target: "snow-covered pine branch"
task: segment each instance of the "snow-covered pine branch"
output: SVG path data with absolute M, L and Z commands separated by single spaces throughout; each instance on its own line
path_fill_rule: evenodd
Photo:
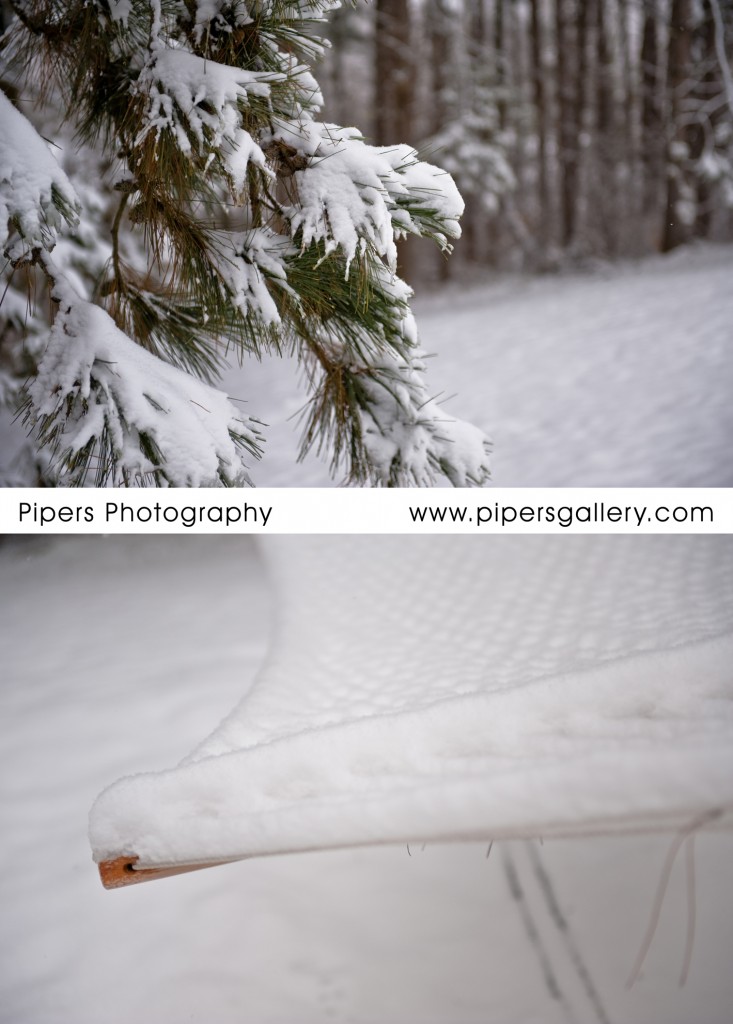
M 0 243 L 7 258 L 16 263 L 26 258 L 35 249 L 53 249 L 58 232 L 64 225 L 75 226 L 79 221 L 80 201 L 74 188 L 50 151 L 48 146 L 27 120 L 0 90 L 0 137 L 3 143 L 0 149 Z
M 445 250 L 450 251 L 448 239 L 460 237 L 459 219 L 463 211 L 463 202 L 451 178 L 442 170 L 419 160 L 415 151 L 409 146 L 374 147 L 367 144 L 357 129 L 309 121 L 301 125 L 280 127 L 273 133 L 272 142 L 285 148 L 298 169 L 293 171 L 295 186 L 293 202 L 283 207 L 283 214 L 288 219 L 293 236 L 300 235 L 301 244 L 305 249 L 313 243 L 324 242 L 326 256 L 339 250 L 345 258 L 347 272 L 353 259 L 371 248 L 394 271 L 397 259 L 395 240 L 409 233 L 431 237 Z
M 370 300 L 373 307 L 389 308 L 389 315 L 375 325 L 372 332 L 381 334 L 383 343 L 375 355 L 359 331 L 324 334 L 314 365 L 315 400 L 309 408 L 301 455 L 325 436 L 332 436 L 332 467 L 334 471 L 345 461 L 352 478 L 366 479 L 376 486 L 431 486 L 442 474 L 455 486 L 481 485 L 489 476 L 488 459 L 490 445 L 480 430 L 449 415 L 425 387 L 423 353 L 419 350 L 416 323 L 407 303 L 412 291 L 384 267 L 375 275 L 379 286 Z M 339 430 L 337 412 L 343 404 L 359 426 L 351 435 Z M 388 307 L 384 302 L 385 294 L 392 300 Z
M 7 149 L 0 211 L 10 265 L 43 285 L 42 266 L 59 309 L 52 324 L 45 324 L 40 304 L 31 331 L 50 339 L 25 394 L 25 410 L 37 442 L 56 445 L 52 482 L 81 483 L 96 460 L 95 479 L 119 482 L 232 483 L 244 480 L 240 449 L 259 453 L 255 420 L 242 427 L 226 398 L 209 387 L 229 347 L 242 354 L 293 353 L 306 366 L 310 392 L 303 443 L 329 454 L 332 466 L 351 482 L 390 485 L 486 482 L 488 441 L 428 400 L 417 333 L 408 308 L 409 290 L 395 275 L 397 239 L 409 233 L 431 238 L 446 252 L 460 232 L 461 198 L 449 174 L 423 162 L 409 146 L 368 146 L 358 131 L 317 121 L 322 96 L 309 68 L 324 46 L 312 31 L 334 0 L 273 0 L 266 4 L 236 0 L 194 0 L 184 5 L 165 0 L 77 0 L 61 8 L 52 0 L 28 0 L 8 34 L 5 53 L 31 99 L 44 96 L 39 115 L 48 133 L 49 109 L 67 123 L 63 171 L 37 133 L 24 158 Z M 74 226 L 93 219 L 101 240 L 96 247 L 77 244 Z M 24 118 L 3 96 L 3 136 L 12 136 Z M 98 180 L 89 181 L 88 160 L 74 160 L 81 150 L 96 154 Z M 24 173 L 24 160 L 32 162 L 35 176 Z M 52 262 L 44 255 L 60 240 Z
M 89 476 L 98 484 L 126 485 L 149 482 L 172 486 L 239 486 L 251 483 L 243 459 L 245 454 L 260 456 L 258 423 L 241 415 L 223 393 L 145 351 L 126 336 L 103 309 L 80 298 L 47 255 L 42 257 L 43 268 L 52 280 L 52 297 L 59 307 L 36 376 L 27 389 L 25 416 L 40 445 L 51 447 L 49 471 L 55 484 L 84 484 Z

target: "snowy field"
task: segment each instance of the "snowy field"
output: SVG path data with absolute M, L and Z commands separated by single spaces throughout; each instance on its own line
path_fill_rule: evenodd
M 258 552 L 247 538 L 86 538 L 7 540 L 0 545 L 2 608 L 0 612 L 0 829 L 3 835 L 0 889 L 0 1020 L 5 1024 L 241 1024 L 480 1024 L 587 1024 L 597 1021 L 631 1024 L 728 1024 L 733 1003 L 733 835 L 706 831 L 695 838 L 694 888 L 688 885 L 684 852 L 674 862 L 658 928 L 641 974 L 631 991 L 624 987 L 648 923 L 671 837 L 650 836 L 495 843 L 488 860 L 486 844 L 390 846 L 257 859 L 117 891 L 103 891 L 91 860 L 85 821 L 97 792 L 123 773 L 166 768 L 184 757 L 225 715 L 251 683 L 268 643 L 272 610 Z M 692 919 L 695 923 L 689 978 L 679 987 Z M 550 883 L 560 908 L 545 897 Z
M 704 246 L 632 263 L 600 267 L 593 272 L 533 278 L 499 278 L 485 285 L 448 288 L 414 303 L 424 349 L 435 356 L 428 379 L 449 398 L 446 410 L 483 428 L 494 440 L 493 483 L 498 486 L 733 486 L 733 401 L 733 246 Z M 244 407 L 270 424 L 264 462 L 254 469 L 254 479 L 261 486 L 319 486 L 331 483 L 326 467 L 313 454 L 297 467 L 297 414 L 304 401 L 294 368 L 271 360 L 229 373 L 223 386 L 235 397 L 248 400 Z

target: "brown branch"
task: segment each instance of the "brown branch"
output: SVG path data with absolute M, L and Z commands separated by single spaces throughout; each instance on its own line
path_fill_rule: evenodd
M 123 294 L 125 286 L 119 256 L 119 230 L 122 218 L 130 193 L 124 192 L 119 203 L 111 229 L 112 243 L 112 257 L 116 290 Z

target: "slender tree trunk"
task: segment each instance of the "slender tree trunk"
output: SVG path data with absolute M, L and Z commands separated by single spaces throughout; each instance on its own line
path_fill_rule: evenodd
M 618 228 L 619 206 L 617 190 L 618 141 L 614 92 L 614 60 L 610 34 L 610 8 L 604 0 L 600 0 L 596 7 L 597 74 L 596 89 L 596 141 L 600 190 L 598 198 L 599 220 L 606 255 L 615 256 L 618 250 Z
M 411 48 L 411 26 L 408 0 L 376 0 L 375 75 L 375 141 L 378 145 L 417 144 L 414 122 L 415 68 L 413 52 Z M 400 275 L 409 281 L 415 274 L 415 258 L 407 239 L 398 245 L 398 268 Z
M 497 94 L 497 108 L 500 128 L 504 129 L 507 124 L 508 107 L 506 93 L 508 76 L 507 75 L 507 43 L 506 22 L 504 6 L 504 0 L 495 0 L 493 27 L 493 36 L 495 59 L 495 71 Z
M 388 145 L 407 142 L 414 143 L 413 128 L 415 69 L 411 47 L 411 30 L 408 0 L 376 0 L 375 81 L 375 135 L 377 144 Z
M 331 112 L 331 116 L 336 123 L 342 124 L 344 119 L 342 113 L 344 106 L 344 101 L 348 95 L 345 66 L 346 32 L 346 18 L 350 12 L 343 8 L 333 13 L 329 26 L 329 37 L 331 44 L 329 64 L 331 73 L 330 92 L 328 107 Z
M 573 118 L 578 145 L 577 166 L 577 186 L 574 200 L 572 248 L 579 253 L 593 246 L 589 237 L 589 221 L 591 162 L 594 152 L 594 112 L 591 100 L 592 70 L 595 62 L 590 59 L 593 48 L 593 27 L 595 19 L 595 0 L 579 0 L 577 22 L 577 59 L 573 95 Z
M 548 132 L 548 109 L 544 54 L 544 37 L 541 7 L 541 0 L 531 0 L 531 42 L 533 90 L 538 147 L 537 156 L 537 195 L 539 211 L 538 226 L 538 237 L 545 252 L 549 248 L 551 233 L 551 215 L 547 144 Z
M 642 135 L 641 152 L 643 183 L 642 201 L 647 244 L 658 251 L 662 246 L 662 235 L 658 229 L 664 215 L 660 200 L 664 200 L 666 189 L 666 150 L 664 124 L 664 79 L 661 49 L 659 37 L 660 29 L 656 0 L 644 0 L 644 17 L 641 56 L 641 115 Z
M 631 18 L 634 8 L 631 0 L 619 0 L 619 43 L 621 58 L 622 120 L 623 151 L 619 183 L 623 198 L 624 251 L 638 254 L 644 251 L 643 234 L 641 227 L 643 211 L 641 157 L 639 70 L 638 63 L 632 50 L 632 31 Z
M 609 135 L 613 127 L 613 57 L 610 46 L 607 19 L 607 6 L 601 2 L 596 5 L 597 23 L 597 51 L 598 71 L 596 96 L 597 112 L 597 118 L 596 123 L 599 134 L 604 137 Z
M 570 246 L 575 234 L 575 223 L 578 177 L 578 150 L 577 113 L 575 109 L 574 71 L 573 63 L 578 60 L 576 33 L 573 28 L 579 14 L 575 0 L 556 0 L 557 72 L 558 98 L 558 126 L 560 182 L 560 216 L 561 244 L 566 248 Z
M 467 0 L 466 5 L 468 9 L 468 17 L 467 21 L 470 41 L 475 44 L 481 45 L 485 42 L 487 34 L 486 15 L 484 0 Z
M 452 92 L 456 86 L 456 69 L 451 58 L 451 37 L 452 23 L 446 0 L 429 0 L 426 9 L 430 47 L 430 58 L 432 77 L 431 104 L 432 108 L 432 121 L 431 132 L 436 133 L 447 124 L 452 113 Z
M 686 207 L 691 201 L 691 188 L 685 174 L 692 143 L 690 127 L 683 118 L 685 93 L 689 86 L 691 71 L 691 47 L 693 16 L 692 0 L 673 0 L 670 15 L 667 82 L 669 97 L 670 122 L 673 132 L 667 156 L 667 193 L 662 248 L 666 252 L 688 241 L 691 235 L 691 224 L 695 221 L 694 212 L 687 211 Z
M 447 125 L 455 112 L 456 94 L 458 87 L 458 70 L 453 59 L 453 42 L 454 20 L 447 0 L 426 0 L 425 15 L 431 76 L 429 106 L 429 124 L 431 134 L 437 133 Z M 448 261 L 441 257 L 437 265 L 439 278 L 444 281 L 449 280 L 456 269 L 455 261 Z M 469 234 L 468 248 L 472 247 L 471 230 L 466 231 L 466 222 L 472 215 L 468 208 L 464 214 L 464 234 Z M 458 251 L 458 256 L 464 249 L 463 244 Z
M 715 104 L 715 98 L 725 96 L 725 85 L 716 48 L 716 27 L 714 13 L 710 0 L 705 0 L 703 7 L 703 19 L 697 33 L 695 63 L 703 72 L 696 93 L 697 107 L 710 103 L 711 109 L 708 117 L 702 117 L 694 127 L 694 139 L 691 157 L 698 162 L 705 151 L 714 149 L 716 132 L 727 112 L 725 104 Z M 714 209 L 717 190 L 716 184 L 706 173 L 697 173 L 697 216 L 694 232 L 697 237 L 708 238 L 712 234 Z
M 464 0 L 465 18 L 463 28 L 464 36 L 459 47 L 466 51 L 465 81 L 462 88 L 463 96 L 462 105 L 470 104 L 470 110 L 488 117 L 491 110 L 484 109 L 496 103 L 495 95 L 488 93 L 489 83 L 495 85 L 497 57 L 488 28 L 484 0 Z M 486 258 L 487 243 L 497 245 L 497 229 L 496 218 L 490 225 L 479 199 L 475 197 L 466 197 L 466 210 L 463 220 L 461 250 L 466 259 L 474 264 Z M 460 261 L 455 261 L 458 268 Z

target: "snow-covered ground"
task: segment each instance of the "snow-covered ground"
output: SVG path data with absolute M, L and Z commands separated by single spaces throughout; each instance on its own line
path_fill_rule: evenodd
M 0 851 L 0 1020 L 5 1024 L 125 1024 L 348 1022 L 352 1024 L 586 1023 L 605 1020 L 627 1024 L 728 1024 L 733 997 L 730 951 L 733 938 L 733 836 L 727 831 L 696 836 L 695 888 L 687 886 L 684 850 L 674 863 L 658 929 L 641 975 L 631 991 L 624 986 L 646 928 L 671 837 L 647 836 L 495 843 L 488 860 L 485 844 L 392 846 L 257 859 L 117 891 L 103 891 L 91 860 L 85 823 L 98 790 L 121 774 L 169 767 L 190 751 L 248 689 L 267 646 L 271 610 L 259 554 L 247 537 L 13 539 L 0 545 L 0 664 Z M 689 893 L 696 893 L 694 946 L 687 984 L 679 988 L 691 913 Z M 545 896 L 549 879 L 560 910 Z
M 596 271 L 537 278 L 500 278 L 484 285 L 448 288 L 414 303 L 424 349 L 436 356 L 430 367 L 430 382 L 447 396 L 446 410 L 483 428 L 494 440 L 493 483 L 502 486 L 732 486 L 733 395 L 733 246 L 701 246 L 638 262 L 599 267 Z M 223 386 L 235 397 L 248 400 L 244 408 L 269 423 L 265 459 L 252 471 L 260 486 L 319 486 L 331 483 L 326 467 L 314 454 L 297 467 L 297 414 L 305 399 L 292 366 L 269 360 L 230 372 Z

